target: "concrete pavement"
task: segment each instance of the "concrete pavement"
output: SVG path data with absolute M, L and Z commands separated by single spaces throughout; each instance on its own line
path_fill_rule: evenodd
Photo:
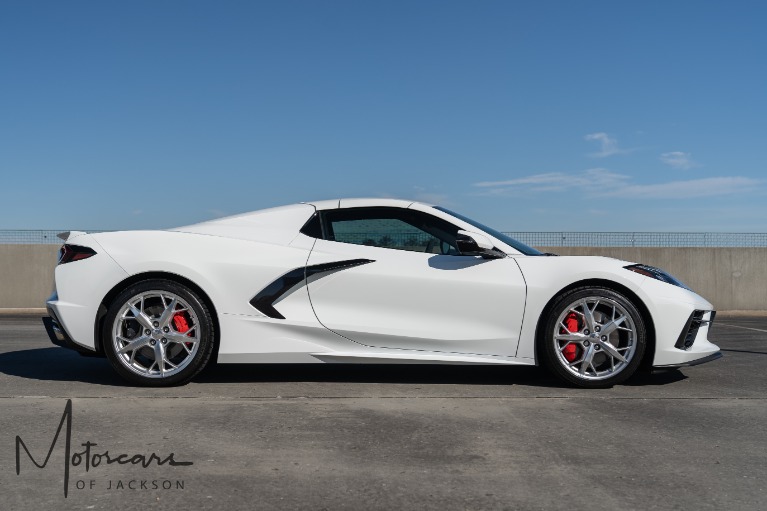
M 767 375 L 767 318 L 719 318 L 710 336 L 724 349 L 725 358 L 699 367 L 652 375 L 639 374 L 620 387 L 599 391 L 566 388 L 537 368 L 433 366 L 215 366 L 187 386 L 169 389 L 145 389 L 126 386 L 103 359 L 86 358 L 50 345 L 37 316 L 1 316 L 0 321 L 0 492 L 2 509 L 172 509 L 448 509 L 764 509 L 767 505 Z M 41 465 L 61 422 L 62 429 L 45 469 L 38 469 L 21 446 L 19 476 L 16 472 L 17 435 Z M 67 496 L 65 500 L 65 438 L 71 438 Z M 72 404 L 71 414 L 64 415 L 68 399 Z

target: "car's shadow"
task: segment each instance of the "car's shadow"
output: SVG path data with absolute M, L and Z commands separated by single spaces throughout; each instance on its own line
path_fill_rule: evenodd
M 312 382 L 355 383 L 385 383 L 455 385 L 518 385 L 561 388 L 567 387 L 542 368 L 526 366 L 484 366 L 385 364 L 375 365 L 359 364 L 213 364 L 193 380 L 198 383 Z M 0 354 L 0 373 L 33 380 L 79 382 L 101 385 L 126 387 L 131 385 L 116 374 L 106 359 L 82 356 L 70 350 L 54 347 L 16 351 Z M 632 386 L 667 385 L 687 378 L 680 370 L 651 374 L 639 371 L 624 384 Z
M 84 357 L 72 350 L 55 347 L 15 351 L 0 354 L 0 373 L 33 380 L 79 382 L 103 385 L 124 386 L 125 382 L 116 374 L 105 358 Z

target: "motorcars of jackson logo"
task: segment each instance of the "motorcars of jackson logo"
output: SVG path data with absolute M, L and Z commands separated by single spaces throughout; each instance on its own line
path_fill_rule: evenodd
M 146 454 L 115 453 L 98 448 L 98 444 L 89 440 L 79 444 L 82 450 L 75 446 L 73 454 L 72 439 L 72 400 L 68 399 L 49 449 L 43 460 L 39 461 L 43 456 L 34 457 L 20 435 L 16 436 L 15 444 L 16 454 L 16 474 L 21 476 L 22 460 L 22 451 L 33 465 L 39 469 L 46 468 L 60 436 L 62 429 L 65 425 L 64 448 L 65 455 L 63 468 L 64 478 L 64 498 L 68 497 L 70 485 L 70 468 L 84 466 L 86 473 L 111 465 L 132 465 L 142 469 L 146 469 L 152 466 L 192 466 L 193 462 L 176 460 L 173 452 L 163 456 L 154 452 Z M 132 479 L 128 481 L 109 481 L 107 489 L 168 489 L 165 483 L 173 484 L 168 480 L 148 480 Z M 79 489 L 83 489 L 87 486 L 94 487 L 94 480 L 90 480 L 87 485 L 84 480 L 78 480 L 75 485 Z M 183 481 L 177 481 L 174 487 L 183 489 Z

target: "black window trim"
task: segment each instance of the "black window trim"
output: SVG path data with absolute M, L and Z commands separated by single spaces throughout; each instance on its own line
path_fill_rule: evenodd
M 309 219 L 304 224 L 299 231 L 300 233 L 312 238 L 317 239 L 325 239 L 325 232 L 323 222 L 319 211 L 315 211 Z M 316 228 L 313 224 L 316 222 L 318 225 L 320 233 L 320 237 L 315 236 L 313 232 Z

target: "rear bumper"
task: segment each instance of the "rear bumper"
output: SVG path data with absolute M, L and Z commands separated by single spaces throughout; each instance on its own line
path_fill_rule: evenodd
M 74 350 L 82 355 L 89 356 L 100 356 L 95 350 L 91 350 L 74 342 L 69 336 L 61 324 L 52 308 L 48 307 L 48 317 L 43 317 L 42 321 L 51 342 L 55 345 L 60 347 Z
M 47 333 L 51 342 L 55 345 L 60 347 L 74 349 L 72 342 L 60 326 L 58 322 L 51 317 L 43 317 L 42 320 Z

